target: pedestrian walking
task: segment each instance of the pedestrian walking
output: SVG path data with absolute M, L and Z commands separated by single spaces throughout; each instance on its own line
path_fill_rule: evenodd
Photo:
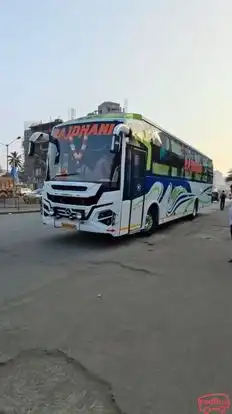
M 226 194 L 224 190 L 223 190 L 220 196 L 220 210 L 224 210 L 225 204 Z

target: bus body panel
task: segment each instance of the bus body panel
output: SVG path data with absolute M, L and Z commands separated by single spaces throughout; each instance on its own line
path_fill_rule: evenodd
M 150 207 L 154 202 L 159 206 L 159 224 L 165 223 L 187 215 L 191 215 L 193 213 L 194 205 L 196 198 L 199 202 L 199 209 L 207 206 L 211 204 L 211 195 L 212 185 L 207 183 L 193 182 L 183 179 L 178 179 L 170 177 L 158 177 L 150 175 L 146 177 L 146 191 L 144 215 L 144 221 L 143 225 L 145 225 L 146 215 Z

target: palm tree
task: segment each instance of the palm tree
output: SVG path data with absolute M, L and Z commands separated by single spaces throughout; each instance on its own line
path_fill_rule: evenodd
M 226 182 L 232 182 L 232 169 L 230 169 L 227 174 L 226 178 L 225 179 Z
M 14 152 L 10 152 L 12 153 L 8 156 L 9 161 L 9 165 L 12 167 L 18 168 L 22 167 L 22 156 L 18 153 L 15 151 Z

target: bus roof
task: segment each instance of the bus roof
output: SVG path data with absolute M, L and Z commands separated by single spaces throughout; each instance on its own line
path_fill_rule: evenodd
M 89 115 L 72 120 L 67 121 L 61 124 L 54 126 L 57 127 L 69 125 L 72 125 L 76 123 L 84 123 L 88 122 L 101 121 L 105 122 L 110 121 L 119 121 L 123 122 L 127 119 L 131 119 L 144 121 L 170 136 L 179 142 L 188 147 L 192 150 L 195 151 L 210 160 L 211 160 L 211 158 L 207 156 L 189 144 L 177 137 L 155 123 L 142 116 L 141 114 L 135 113 L 128 113 L 120 112 L 120 113 L 98 114 L 89 114 Z
M 125 113 L 121 112 L 119 113 L 99 114 L 92 114 L 72 120 L 67 121 L 59 125 L 66 125 L 78 123 L 92 122 L 97 121 L 122 121 L 122 122 L 126 119 L 133 119 L 142 120 L 142 116 L 140 114 L 130 113 Z

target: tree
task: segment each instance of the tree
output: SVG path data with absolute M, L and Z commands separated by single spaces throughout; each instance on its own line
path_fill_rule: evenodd
M 20 168 L 22 167 L 22 156 L 18 153 L 15 151 L 14 152 L 10 152 L 12 153 L 8 156 L 9 164 L 11 167 Z

